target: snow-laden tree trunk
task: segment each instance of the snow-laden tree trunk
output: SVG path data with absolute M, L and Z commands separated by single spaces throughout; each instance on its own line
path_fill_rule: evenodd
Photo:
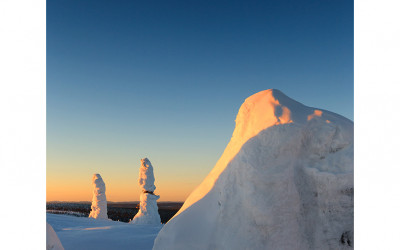
M 154 184 L 155 180 L 152 166 L 150 162 L 147 158 L 143 158 L 145 159 L 141 159 L 141 166 L 139 172 L 139 176 L 138 183 L 142 190 L 142 194 L 140 196 L 140 208 L 138 212 L 130 223 L 135 224 L 160 224 L 161 220 L 158 211 L 157 201 L 160 197 L 153 193 L 156 188 Z
M 107 210 L 107 204 L 106 193 L 105 195 L 106 189 L 105 184 L 100 174 L 94 174 L 93 176 L 92 183 L 94 187 L 93 194 L 93 198 L 91 207 L 91 211 L 89 215 L 89 218 L 102 219 L 108 219 Z

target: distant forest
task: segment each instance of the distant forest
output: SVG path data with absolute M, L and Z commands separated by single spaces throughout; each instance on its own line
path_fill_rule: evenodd
M 88 217 L 91 210 L 91 202 L 46 202 L 46 212 L 50 213 L 59 214 L 64 214 L 81 217 Z M 135 216 L 139 209 L 139 202 L 108 202 L 107 206 L 108 218 L 114 221 L 128 222 Z M 160 215 L 162 224 L 164 224 L 172 218 L 176 214 L 183 204 L 182 202 L 158 202 L 158 211 Z

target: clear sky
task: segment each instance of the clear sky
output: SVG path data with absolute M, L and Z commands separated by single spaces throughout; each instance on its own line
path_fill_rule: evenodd
M 245 98 L 261 90 L 276 88 L 305 105 L 326 109 L 353 120 L 353 1 L 344 0 L 288 1 L 103 1 L 54 0 L 47 2 L 47 200 L 88 201 L 92 198 L 91 180 L 93 173 L 100 173 L 106 184 L 108 201 L 138 201 L 140 192 L 137 181 L 141 158 L 148 157 L 154 166 L 157 194 L 161 195 L 160 201 L 183 201 L 208 173 L 220 157 L 232 134 L 237 111 Z

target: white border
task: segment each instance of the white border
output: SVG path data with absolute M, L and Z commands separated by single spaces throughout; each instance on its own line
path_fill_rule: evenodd
M 0 1 L 0 118 L 0 153 L 1 179 L 0 183 L 1 197 L 0 211 L 2 228 L 1 232 L 0 249 L 45 249 L 45 219 L 46 151 L 46 39 L 45 35 L 46 21 L 46 4 L 45 0 L 35 1 L 6 1 Z
M 355 248 L 360 249 L 394 249 L 400 247 L 400 165 L 398 157 L 400 150 L 400 98 L 399 93 L 400 79 L 400 36 L 400 24 L 399 5 L 397 1 L 387 1 L 355 0 L 355 184 Z M 0 67 L 1 71 L 0 78 L 0 162 L 2 177 L 0 185 L 2 203 L 0 210 L 2 217 L 2 239 L 0 243 L 0 249 L 43 249 L 45 240 L 45 153 L 46 145 L 45 52 L 45 22 L 46 10 L 45 1 L 25 1 L 0 1 Z
M 355 248 L 360 249 L 400 249 L 400 165 L 399 161 L 400 151 L 400 98 L 399 94 L 400 80 L 400 66 L 399 62 L 400 54 L 400 28 L 399 1 L 389 1 L 355 0 L 355 7 L 355 143 Z

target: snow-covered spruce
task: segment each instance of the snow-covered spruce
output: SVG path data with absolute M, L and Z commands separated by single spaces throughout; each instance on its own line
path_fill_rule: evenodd
M 64 250 L 64 249 L 59 239 L 59 238 L 53 228 L 50 224 L 46 222 L 46 250 Z
M 345 249 L 353 247 L 353 186 L 353 122 L 337 114 L 325 110 L 308 107 L 291 99 L 278 90 L 265 90 L 246 98 L 239 111 L 236 120 L 236 126 L 231 139 L 224 152 L 213 169 L 200 185 L 192 192 L 176 215 L 162 228 L 155 241 L 153 249 L 280 249 Z
M 106 193 L 105 195 L 106 189 L 105 184 L 100 174 L 94 174 L 93 176 L 92 183 L 94 188 L 93 193 L 93 198 L 91 207 L 91 211 L 89 215 L 90 218 L 99 219 L 108 219 L 107 210 L 107 204 Z
M 138 212 L 130 223 L 135 224 L 161 224 L 161 220 L 158 211 L 157 201 L 160 197 L 153 193 L 156 188 L 154 184 L 155 180 L 152 166 L 150 161 L 146 158 L 141 159 L 141 166 L 139 172 L 139 176 L 138 183 L 142 190 L 142 194 L 140 196 L 140 208 Z

